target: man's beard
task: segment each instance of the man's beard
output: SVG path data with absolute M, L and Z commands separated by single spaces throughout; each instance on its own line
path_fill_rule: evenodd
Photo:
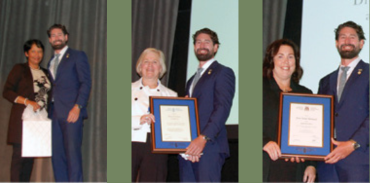
M 59 40 L 61 43 L 57 45 L 53 44 L 51 45 L 54 50 L 58 50 L 64 48 L 66 46 L 66 42 Z
M 202 49 L 198 49 L 195 53 L 196 56 L 199 61 L 205 61 L 209 60 L 214 57 L 213 53 L 211 53 L 208 49 L 204 48 L 200 48 Z M 208 52 L 207 54 L 203 54 L 197 52 L 201 50 L 207 50 Z
M 361 50 L 361 49 L 358 48 L 351 44 L 345 44 L 343 45 L 342 45 L 338 48 L 337 49 L 341 57 L 341 58 L 346 59 L 351 59 L 357 56 L 358 56 L 358 55 Z M 343 50 L 341 50 L 343 49 L 341 48 L 345 46 L 351 46 L 353 49 L 351 51 Z

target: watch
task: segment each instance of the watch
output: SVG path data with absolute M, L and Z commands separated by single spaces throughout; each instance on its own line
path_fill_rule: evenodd
M 202 134 L 200 135 L 202 135 L 204 140 L 209 141 L 210 139 L 210 138 Z
M 84 107 L 82 105 L 76 104 L 80 110 L 81 109 Z
M 361 147 L 359 143 L 358 143 L 354 140 L 350 139 L 352 140 L 349 140 L 353 142 L 352 146 L 353 145 L 354 150 L 355 150 Z

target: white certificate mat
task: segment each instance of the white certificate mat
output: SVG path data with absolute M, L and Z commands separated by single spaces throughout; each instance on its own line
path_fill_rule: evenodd
M 175 141 L 186 142 L 190 142 L 191 140 L 190 118 L 189 115 L 189 108 L 188 106 L 184 106 L 178 105 L 180 106 L 168 105 L 160 105 L 161 128 L 162 130 L 162 141 L 167 142 Z
M 289 132 L 288 145 L 291 146 L 319 147 L 323 147 L 324 134 L 323 130 L 324 122 L 324 106 L 320 104 L 310 104 L 294 103 L 290 103 L 289 128 Z

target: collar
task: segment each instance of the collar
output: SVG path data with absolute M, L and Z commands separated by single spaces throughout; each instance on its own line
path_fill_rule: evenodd
M 64 55 L 68 48 L 68 45 L 67 45 L 58 53 L 60 54 L 59 59 L 60 61 L 62 59 Z M 56 53 L 57 52 L 54 52 L 54 56 Z
M 142 78 L 140 78 L 140 79 L 133 83 L 133 88 L 136 90 L 140 90 L 144 88 L 146 88 L 148 90 L 160 90 L 162 87 L 162 85 L 159 79 L 157 80 L 158 84 L 156 88 L 151 89 L 151 88 L 148 87 L 150 86 L 144 86 L 142 83 Z
M 282 92 L 282 91 L 278 85 L 275 79 L 273 78 L 271 79 L 267 79 L 270 81 L 270 85 L 271 89 L 277 91 Z M 289 92 L 293 92 L 297 91 L 298 87 L 299 84 L 294 82 L 291 78 L 290 82 L 290 86 L 292 90 L 292 91 Z
M 203 74 L 209 67 L 212 63 L 216 61 L 215 58 L 213 58 L 209 60 L 202 66 L 203 70 L 201 74 L 202 76 Z
M 355 68 L 361 60 L 359 57 L 358 57 L 349 64 L 347 65 L 349 68 L 347 72 L 347 79 L 348 79 L 354 70 Z M 338 81 L 336 82 L 339 82 L 339 75 L 343 72 L 342 69 L 339 68 L 344 67 L 343 65 L 340 65 L 338 69 Z M 339 88 L 339 85 L 338 86 Z
M 362 58 L 358 57 L 349 64 L 347 66 L 353 69 L 354 68 L 358 65 L 357 64 L 362 60 L 360 59 Z M 344 67 L 344 65 L 340 65 L 340 67 Z

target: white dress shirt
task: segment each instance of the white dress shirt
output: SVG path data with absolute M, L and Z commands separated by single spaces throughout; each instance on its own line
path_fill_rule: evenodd
M 354 69 L 360 61 L 362 59 L 358 57 L 349 64 L 347 65 L 349 68 L 347 72 L 347 76 L 346 79 L 347 81 L 350 76 Z M 339 70 L 337 80 L 337 92 L 339 89 L 339 83 L 340 77 L 343 71 L 344 70 L 340 69 L 341 67 L 345 67 L 344 65 L 340 65 L 339 67 Z
M 142 83 L 142 79 L 139 79 L 139 80 L 133 83 L 132 84 L 132 102 L 131 100 L 132 107 L 131 112 L 132 110 L 132 125 L 131 123 L 132 131 L 131 133 L 132 137 L 132 142 L 146 142 L 147 135 L 151 130 L 150 131 L 150 127 L 151 126 L 146 123 L 145 123 L 141 125 L 140 123 L 140 119 L 142 115 L 149 114 L 149 96 L 170 96 L 177 97 L 177 93 L 166 87 L 162 85 L 160 81 L 158 79 L 158 85 L 155 89 L 151 89 L 147 86 L 143 86 Z
M 201 73 L 201 77 L 203 74 L 214 61 L 217 61 L 213 58 L 209 60 L 202 66 L 203 70 Z M 192 96 L 193 89 L 194 85 L 193 87 L 193 81 L 190 87 L 189 92 L 190 96 Z M 194 82 L 194 79 L 193 80 Z
M 55 54 L 57 53 L 54 53 L 54 57 L 52 62 L 50 63 L 49 70 L 51 73 L 54 79 L 56 78 L 55 75 L 54 71 L 55 61 L 56 61 L 55 58 Z M 59 57 L 59 65 L 65 53 L 68 48 L 68 46 L 66 46 L 58 53 L 60 54 Z

